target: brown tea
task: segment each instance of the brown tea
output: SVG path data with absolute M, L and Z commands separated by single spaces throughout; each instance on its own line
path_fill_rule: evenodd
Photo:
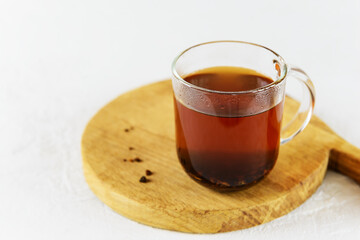
M 250 116 L 231 116 L 232 109 L 225 109 L 230 98 L 222 99 L 220 95 L 210 102 L 215 114 L 209 114 L 196 110 L 202 108 L 199 101 L 199 108 L 190 109 L 175 99 L 176 140 L 178 157 L 185 170 L 192 178 L 205 185 L 220 190 L 234 190 L 258 181 L 264 177 L 273 167 L 277 159 L 280 142 L 280 131 L 283 107 L 283 101 L 271 108 Z M 196 72 L 183 78 L 188 82 L 197 86 L 208 89 L 227 92 L 252 90 L 269 84 L 273 82 L 270 78 L 249 69 L 234 67 L 213 67 Z M 227 115 L 222 114 L 222 111 L 227 111 Z

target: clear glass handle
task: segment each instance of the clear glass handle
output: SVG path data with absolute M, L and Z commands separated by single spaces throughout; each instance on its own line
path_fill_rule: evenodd
M 303 98 L 301 102 L 300 106 L 297 112 L 293 118 L 281 131 L 281 144 L 287 143 L 291 140 L 305 128 L 309 122 L 311 118 L 313 112 L 315 101 L 315 89 L 313 84 L 309 77 L 302 69 L 292 66 L 290 66 L 288 70 L 288 77 L 292 77 L 296 79 L 302 83 L 304 87 L 303 90 Z

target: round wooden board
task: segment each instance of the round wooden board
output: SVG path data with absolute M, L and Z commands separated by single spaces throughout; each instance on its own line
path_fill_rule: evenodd
M 173 104 L 171 82 L 167 80 L 142 87 L 122 95 L 104 107 L 91 120 L 84 131 L 82 143 L 83 166 L 86 179 L 90 187 L 100 200 L 117 212 L 138 222 L 155 227 L 178 231 L 200 233 L 211 233 L 231 231 L 250 227 L 268 222 L 285 214 L 297 207 L 313 194 L 321 183 L 327 168 L 329 151 L 339 140 L 315 115 L 306 129 L 292 141 L 282 146 L 275 167 L 267 177 L 252 187 L 237 192 L 221 193 L 203 187 L 188 177 L 182 168 L 176 156 Z M 297 102 L 287 97 L 285 105 L 285 121 L 296 111 Z M 139 180 L 148 168 L 154 174 L 149 176 L 150 182 L 140 184 Z M 142 162 L 128 161 L 137 157 L 141 158 Z

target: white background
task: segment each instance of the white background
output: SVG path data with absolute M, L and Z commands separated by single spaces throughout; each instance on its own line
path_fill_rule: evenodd
M 231 239 L 360 239 L 360 186 L 345 177 L 329 171 L 320 189 L 299 208 L 287 215 L 264 225 L 245 230 L 213 235 L 194 235 L 155 229 L 129 220 L 112 211 L 95 197 L 86 184 L 82 172 L 80 148 L 81 135 L 88 120 L 106 103 L 120 94 L 145 84 L 169 77 L 171 61 L 180 51 L 194 44 L 206 41 L 225 39 L 252 41 L 270 47 L 279 53 L 289 62 L 302 67 L 313 79 L 317 92 L 316 114 L 348 141 L 360 148 L 360 75 L 360 0 L 326 1 L 213 1 L 209 0 L 153 1 L 79 1 L 71 0 L 35 1 L 0 0 L 0 239 Z

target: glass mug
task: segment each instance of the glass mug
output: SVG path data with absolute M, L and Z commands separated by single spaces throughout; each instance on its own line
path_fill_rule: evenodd
M 313 84 L 305 72 L 298 68 L 289 66 L 280 55 L 270 49 L 260 45 L 241 41 L 216 41 L 204 43 L 188 48 L 176 57 L 172 65 L 172 82 L 174 97 L 177 153 L 180 163 L 191 178 L 203 185 L 219 191 L 236 190 L 252 185 L 266 176 L 273 168 L 277 159 L 280 145 L 291 140 L 304 129 L 310 120 L 313 110 L 315 99 L 315 92 Z M 217 91 L 192 84 L 184 79 L 193 73 L 203 69 L 220 66 L 240 67 L 253 70 L 264 75 L 273 81 L 268 84 L 258 88 L 242 91 Z M 299 80 L 305 88 L 304 97 L 296 116 L 281 130 L 286 81 L 291 77 Z

